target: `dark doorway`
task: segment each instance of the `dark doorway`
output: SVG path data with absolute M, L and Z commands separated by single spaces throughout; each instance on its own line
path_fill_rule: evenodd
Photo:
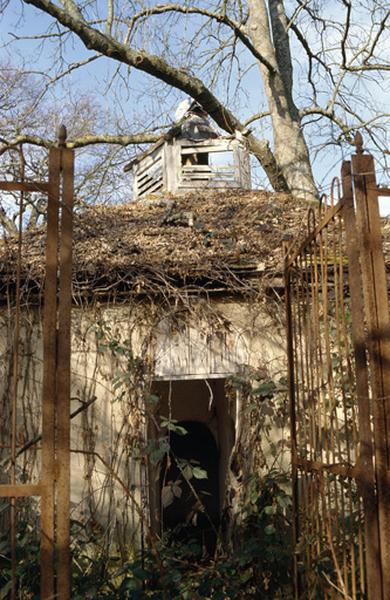
M 205 424 L 197 421 L 182 421 L 177 424 L 187 431 L 183 436 L 173 431 L 170 435 L 170 446 L 171 450 L 169 460 L 165 460 L 162 465 L 160 483 L 162 492 L 165 487 L 174 485 L 180 488 L 180 496 L 174 496 L 171 502 L 167 505 L 162 507 L 162 522 L 164 530 L 171 530 L 177 538 L 182 540 L 195 539 L 199 542 L 204 550 L 210 555 L 214 554 L 219 523 L 219 454 L 216 442 L 212 433 Z M 194 475 L 188 480 L 185 475 L 187 463 L 192 466 Z M 199 473 L 198 468 L 207 473 L 207 478 L 197 478 L 194 474 Z

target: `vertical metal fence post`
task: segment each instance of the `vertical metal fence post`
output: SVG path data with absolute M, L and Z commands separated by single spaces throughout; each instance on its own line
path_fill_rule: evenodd
M 46 262 L 46 274 L 44 294 L 43 325 L 43 383 L 42 406 L 42 476 L 43 490 L 41 502 L 41 596 L 43 600 L 48 600 L 55 597 L 55 567 L 54 563 L 55 541 L 55 413 L 56 379 L 57 311 L 58 223 L 61 151 L 57 148 L 51 148 L 49 155 L 49 178 L 47 220 Z
M 367 344 L 369 355 L 370 381 L 372 390 L 372 408 L 374 428 L 375 460 L 375 467 L 379 512 L 380 558 L 382 566 L 383 588 L 383 598 L 390 598 L 390 435 L 390 325 L 385 264 L 383 255 L 378 200 L 378 191 L 376 183 L 374 161 L 371 155 L 363 154 L 363 141 L 359 133 L 355 139 L 357 154 L 352 157 L 352 169 L 353 173 L 358 227 L 361 241 L 361 260 L 367 331 Z
M 298 568 L 296 550 L 298 539 L 298 528 L 299 524 L 298 505 L 298 483 L 297 460 L 296 423 L 295 390 L 294 384 L 295 372 L 293 342 L 293 333 L 292 316 L 290 271 L 288 263 L 288 247 L 285 243 L 283 249 L 285 257 L 285 270 L 284 274 L 285 284 L 285 298 L 287 337 L 288 378 L 289 400 L 289 409 L 291 444 L 291 466 L 292 488 L 292 534 L 293 562 L 292 566 L 293 570 L 293 595 L 294 600 L 298 600 L 299 596 L 299 589 Z
M 41 596 L 43 600 L 69 600 L 71 596 L 70 547 L 70 363 L 71 307 L 72 245 L 73 178 L 74 152 L 65 147 L 66 131 L 62 126 L 59 135 L 59 147 L 50 150 L 49 163 L 48 214 L 46 253 L 46 276 L 44 298 L 44 356 L 42 418 L 42 477 L 43 489 L 41 513 Z
M 70 369 L 71 347 L 71 291 L 72 269 L 72 221 L 73 199 L 73 151 L 62 146 L 61 151 L 62 185 L 61 222 L 60 226 L 61 236 L 59 263 L 58 335 L 57 354 L 57 404 L 56 408 L 57 416 L 56 422 L 57 436 L 57 493 L 56 504 L 58 561 L 57 566 L 57 596 L 59 600 L 69 600 L 71 592 L 70 553 Z M 62 132 L 64 146 L 66 137 L 66 130 Z
M 21 202 L 19 217 L 19 232 L 17 262 L 15 336 L 13 359 L 13 383 L 10 448 L 11 452 L 11 483 L 0 483 L 0 498 L 11 498 L 11 506 L 11 597 L 16 598 L 18 583 L 16 545 L 17 538 L 16 499 L 34 496 L 41 498 L 40 535 L 40 599 L 45 600 L 71 600 L 70 533 L 70 402 L 72 242 L 74 151 L 66 148 L 66 129 L 62 126 L 59 132 L 58 147 L 49 150 L 49 176 L 47 182 L 25 181 L 23 172 L 20 181 L 0 181 L 0 190 L 21 192 L 21 200 L 24 192 L 40 192 L 48 195 L 45 262 L 46 266 L 43 299 L 43 356 L 41 460 L 40 481 L 36 484 L 18 482 L 16 475 L 16 459 L 19 454 L 38 441 L 38 437 L 17 451 L 16 427 L 17 421 L 19 336 L 21 325 L 20 319 L 23 206 Z
M 358 488 L 363 500 L 364 518 L 368 600 L 383 600 L 381 563 L 378 559 L 379 549 L 378 509 L 375 491 L 375 484 L 373 464 L 373 434 L 370 421 L 371 417 L 369 397 L 369 385 L 364 321 L 361 317 L 364 313 L 364 308 L 362 291 L 363 287 L 359 257 L 359 240 L 356 228 L 356 220 L 354 208 L 351 165 L 350 161 L 344 161 L 341 169 L 343 200 L 343 217 L 346 235 L 346 246 L 348 258 L 348 281 L 350 296 L 352 319 L 352 338 L 355 360 L 356 391 L 358 410 L 359 453 L 356 466 Z

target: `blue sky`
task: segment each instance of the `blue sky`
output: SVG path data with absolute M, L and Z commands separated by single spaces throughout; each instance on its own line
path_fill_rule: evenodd
M 113 106 L 118 108 L 120 102 L 123 107 L 116 117 L 123 123 L 123 127 L 134 126 L 138 132 L 143 125 L 146 129 L 152 121 L 152 115 L 159 108 L 156 93 L 157 87 L 154 79 L 133 69 L 129 77 L 125 68 L 121 69 L 125 77 L 116 98 L 110 93 L 109 83 L 117 68 L 117 64 L 105 58 L 100 58 L 88 66 L 76 71 L 60 85 L 48 93 L 59 106 L 59 120 L 61 116 L 61 100 L 64 94 L 80 94 L 97 94 L 97 102 L 106 112 L 102 119 L 102 125 L 110 132 L 110 120 L 109 111 Z M 31 68 L 41 71 L 51 68 L 52 60 L 47 47 L 34 40 L 21 40 L 10 44 L 13 34 L 34 36 L 53 24 L 53 20 L 18 0 L 11 0 L 7 9 L 0 23 L 3 48 L 3 60 L 8 56 L 12 63 L 31 63 Z M 319 187 L 325 191 L 329 190 L 332 177 L 337 175 L 341 159 L 349 157 L 350 149 L 345 147 L 330 147 L 321 151 L 318 156 L 313 152 L 313 168 Z M 246 99 L 233 106 L 239 117 L 245 119 L 253 113 L 266 109 L 265 103 L 262 99 L 261 85 L 256 66 L 248 70 L 241 83 L 241 88 L 246 90 Z M 86 58 L 92 54 L 72 35 L 72 42 L 67 44 L 67 62 L 78 61 Z M 161 118 L 167 122 L 173 120 L 174 106 L 185 97 L 182 93 L 174 91 L 168 94 L 166 103 L 161 106 Z M 300 72 L 299 54 L 297 42 L 292 42 L 295 56 L 294 63 L 297 91 L 304 91 L 304 81 Z M 378 104 L 390 100 L 390 90 L 388 82 L 383 88 L 377 83 L 370 84 L 370 91 L 378 96 Z M 264 134 L 269 137 L 269 123 L 265 122 L 258 127 L 258 135 Z M 379 179 L 385 185 L 389 185 L 388 173 L 379 168 Z M 312 130 L 312 142 L 317 146 L 322 143 L 321 132 L 317 133 Z M 384 212 L 390 213 L 390 198 L 385 198 L 382 203 Z M 259 170 L 259 185 L 265 185 L 266 181 Z M 146 88 L 148 93 L 140 103 L 140 95 Z M 248 57 L 243 53 L 244 64 L 249 67 Z M 219 97 L 225 93 L 222 88 L 216 92 Z M 195 27 L 195 21 L 190 21 L 189 29 Z M 380 89 L 384 90 L 381 96 L 377 93 Z M 315 43 L 315 36 L 310 42 Z

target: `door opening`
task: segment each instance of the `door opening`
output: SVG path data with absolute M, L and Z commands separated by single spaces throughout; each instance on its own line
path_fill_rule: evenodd
M 166 457 L 161 466 L 160 480 L 162 525 L 164 530 L 170 530 L 180 541 L 194 539 L 200 543 L 204 551 L 210 555 L 214 554 L 216 544 L 220 513 L 219 464 L 219 454 L 215 438 L 206 424 L 196 421 L 180 421 L 177 425 L 187 432 L 182 434 L 175 431 L 170 432 L 170 455 Z

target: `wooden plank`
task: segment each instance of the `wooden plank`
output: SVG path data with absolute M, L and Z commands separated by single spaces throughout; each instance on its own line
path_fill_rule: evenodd
M 11 192 L 11 191 L 34 192 L 41 192 L 48 193 L 49 189 L 49 183 L 37 182 L 20 182 L 0 181 L 0 190 L 7 191 Z
M 163 178 L 162 167 L 147 173 L 146 175 L 139 179 L 137 179 L 137 183 L 140 190 L 144 185 L 147 185 L 150 180 L 162 179 Z
M 18 498 L 23 497 L 37 496 L 41 496 L 43 491 L 45 490 L 45 486 L 38 484 L 0 484 L 0 497 Z
M 162 160 L 162 154 L 160 150 L 158 154 L 156 150 L 156 152 L 151 155 L 150 155 L 144 159 L 139 163 L 137 171 L 140 176 L 142 174 L 152 166 Z
M 184 182 L 180 182 L 179 187 L 178 185 L 178 190 L 190 190 L 194 188 L 200 188 L 217 189 L 234 188 L 238 188 L 238 183 L 234 181 L 208 180 L 201 181 L 199 180 L 192 180 L 192 183 Z
M 160 168 L 158 169 L 157 169 L 147 173 L 146 175 L 141 178 L 137 179 L 137 183 L 140 190 L 150 182 L 151 180 L 162 179 L 162 169 Z
M 207 140 L 200 142 L 195 143 L 190 141 L 182 140 L 180 141 L 181 153 L 184 154 L 188 154 L 200 152 L 210 152 L 208 153 L 217 152 L 222 152 L 227 151 L 232 149 L 233 139 L 217 139 L 213 140 Z
M 239 183 L 235 178 L 234 173 L 228 174 L 226 173 L 214 172 L 210 172 L 188 173 L 184 173 L 182 177 L 182 181 L 193 181 L 201 179 L 201 180 L 214 181 L 222 181 L 231 182 L 236 181 L 238 185 Z
M 359 254 L 359 237 L 357 232 L 353 198 L 351 163 L 344 160 L 342 170 L 343 210 L 342 214 L 346 235 L 346 243 L 348 258 L 348 283 L 349 287 L 352 318 L 352 338 L 355 360 L 356 390 L 358 415 L 359 454 L 356 467 L 357 471 L 357 485 L 363 501 L 366 560 L 368 599 L 379 600 L 383 599 L 382 592 L 381 571 L 378 559 L 379 553 L 379 535 L 378 508 L 375 490 L 375 483 L 373 463 L 373 435 L 371 427 L 371 415 L 369 397 L 369 381 L 366 349 L 364 315 L 363 292 L 363 287 Z
M 160 158 L 157 160 L 147 168 L 143 169 L 141 173 L 137 173 L 137 177 L 140 182 L 144 179 L 148 177 L 152 174 L 158 171 L 162 171 L 162 161 Z
M 69 600 L 71 596 L 70 551 L 70 370 L 71 348 L 71 314 L 72 252 L 73 193 L 74 152 L 69 149 L 62 149 L 62 172 L 63 176 L 61 222 L 60 266 L 59 283 L 58 326 L 57 383 L 57 417 L 56 421 L 57 431 L 57 461 L 58 469 L 56 507 L 57 523 L 57 599 L 62 600 Z
M 163 184 L 163 180 L 161 176 L 159 179 L 150 180 L 146 186 L 146 184 L 142 187 L 139 188 L 139 196 L 143 196 L 147 193 L 151 193 L 157 189 L 161 188 Z
M 135 200 L 138 198 L 139 194 L 138 190 L 137 175 L 138 165 L 135 165 L 132 172 L 133 176 L 133 199 Z
M 232 144 L 233 153 L 234 161 L 234 176 L 235 180 L 239 183 L 240 187 L 242 187 L 242 179 L 241 172 L 242 174 L 241 163 L 241 146 L 237 140 L 235 140 Z
M 382 567 L 383 599 L 390 598 L 390 529 L 390 469 L 389 458 L 390 446 L 389 442 L 390 410 L 390 325 L 385 264 L 383 254 L 378 199 L 373 158 L 369 155 L 357 154 L 352 157 L 352 169 L 354 177 L 357 220 L 361 245 L 361 260 L 366 322 L 367 326 L 367 345 L 370 359 L 369 363 L 371 378 L 375 450 L 375 467 L 379 513 L 380 557 Z
M 250 155 L 249 150 L 245 147 L 241 147 L 241 188 L 251 190 L 251 174 Z
M 208 173 L 212 172 L 212 169 L 210 165 L 183 165 L 182 168 L 182 172 L 185 173 L 191 173 L 204 172 Z
M 52 148 L 49 154 L 49 186 L 47 216 L 46 262 L 46 273 L 44 295 L 43 324 L 43 381 L 42 404 L 42 473 L 41 478 L 46 487 L 41 503 L 41 596 L 43 600 L 54 598 L 54 528 L 55 508 L 54 499 L 55 455 L 55 417 L 56 371 L 57 281 L 58 225 L 59 193 L 61 156 L 59 148 Z

